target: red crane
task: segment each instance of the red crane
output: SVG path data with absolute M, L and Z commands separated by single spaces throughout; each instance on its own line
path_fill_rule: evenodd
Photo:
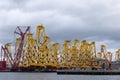
M 25 36 L 29 31 L 30 33 L 30 26 L 27 26 L 27 30 L 26 28 L 25 32 L 22 32 L 22 31 L 18 25 L 14 33 L 19 35 L 21 39 L 18 49 L 16 50 L 14 58 L 12 56 L 6 45 L 2 46 L 1 47 L 2 51 L 3 49 L 4 54 L 4 56 L 5 54 L 8 59 L 12 67 L 11 70 L 18 70 L 21 57 L 23 49 L 24 42 Z

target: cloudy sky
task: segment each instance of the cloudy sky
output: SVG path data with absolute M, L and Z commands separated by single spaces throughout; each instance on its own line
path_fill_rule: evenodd
M 95 41 L 97 45 L 97 49 L 99 49 L 99 47 L 101 44 L 105 44 L 107 47 L 107 49 L 113 52 L 117 49 L 120 48 L 120 22 L 120 0 L 0 0 L 0 43 L 1 45 L 7 43 L 7 42 L 11 42 L 14 43 L 15 36 L 14 35 L 14 31 L 16 28 L 16 26 L 31 26 L 33 31 L 34 29 L 35 31 L 35 27 L 40 24 L 42 24 L 45 26 L 47 35 L 51 37 L 52 42 L 60 42 L 61 44 L 65 41 L 63 40 L 72 40 L 77 39 L 82 40 L 86 39 L 88 42 Z M 35 32 L 34 30 L 33 33 Z

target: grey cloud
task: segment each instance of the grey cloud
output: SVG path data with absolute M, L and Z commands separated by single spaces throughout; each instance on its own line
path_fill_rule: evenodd
M 71 0 L 43 0 L 21 0 L 23 1 L 15 0 L 3 0 L 5 1 L 1 1 L 0 8 L 0 43 L 3 44 L 13 37 L 13 32 L 18 25 L 23 25 L 28 26 L 28 25 L 32 26 L 32 30 L 36 26 L 40 24 L 46 25 L 45 26 L 47 35 L 50 36 L 53 42 L 58 42 L 63 43 L 64 40 L 68 39 L 72 40 L 76 39 L 76 38 L 81 40 L 85 39 L 89 41 L 95 41 L 99 43 L 99 42 L 104 44 L 104 43 L 108 46 L 110 46 L 109 49 L 113 49 L 120 48 L 120 46 L 118 43 L 120 42 L 119 33 L 120 35 L 119 29 L 120 31 L 120 22 L 119 24 L 120 16 L 120 10 L 119 12 L 120 6 L 120 1 L 118 0 Z M 108 40 L 108 43 L 104 42 Z M 32 32 L 35 33 L 35 31 Z M 111 45 L 112 43 L 112 47 Z

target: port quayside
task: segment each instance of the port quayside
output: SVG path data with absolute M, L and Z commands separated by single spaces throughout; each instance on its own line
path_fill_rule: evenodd
M 45 28 L 43 25 L 38 25 L 36 28 L 36 33 L 34 34 L 33 35 L 30 29 L 30 26 L 26 26 L 26 28 L 23 32 L 21 28 L 23 26 L 17 26 L 17 27 L 14 33 L 19 36 L 16 39 L 15 43 L 14 47 L 15 46 L 14 56 L 12 56 L 11 45 L 11 43 L 6 43 L 6 44 L 1 46 L 1 53 L 0 60 L 1 58 L 0 65 L 0 71 L 3 72 L 11 72 L 15 71 L 20 72 L 56 72 L 59 74 L 80 74 L 107 75 L 119 75 L 120 73 L 120 49 L 117 50 L 115 54 L 116 60 L 114 61 L 112 61 L 112 54 L 109 50 L 108 52 L 107 49 L 105 45 L 101 44 L 99 53 L 96 50 L 96 45 L 95 41 L 89 42 L 86 41 L 88 40 L 83 40 L 81 41 L 77 39 L 74 39 L 73 43 L 71 40 L 65 40 L 63 44 L 59 45 L 61 44 L 57 42 L 56 43 L 52 43 L 52 39 L 48 36 L 46 35 Z M 7 66 L 10 65 L 11 67 Z

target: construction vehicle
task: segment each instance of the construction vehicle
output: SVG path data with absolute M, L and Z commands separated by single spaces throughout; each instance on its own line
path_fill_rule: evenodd
M 26 32 L 22 32 L 19 26 L 18 26 L 14 33 L 20 35 L 20 38 L 18 38 L 19 43 L 18 45 L 17 43 L 18 47 L 16 47 L 15 54 L 14 53 L 14 58 L 12 57 L 10 49 L 9 50 L 10 44 L 9 43 L 4 45 L 5 46 L 1 46 L 1 48 L 4 53 L 7 57 L 7 58 L 9 61 L 11 65 L 11 70 L 14 71 L 18 70 L 19 69 L 19 65 L 22 53 L 24 43 L 24 39 L 27 32 L 28 33 L 30 29 L 29 25 L 26 30 L 24 31 Z

